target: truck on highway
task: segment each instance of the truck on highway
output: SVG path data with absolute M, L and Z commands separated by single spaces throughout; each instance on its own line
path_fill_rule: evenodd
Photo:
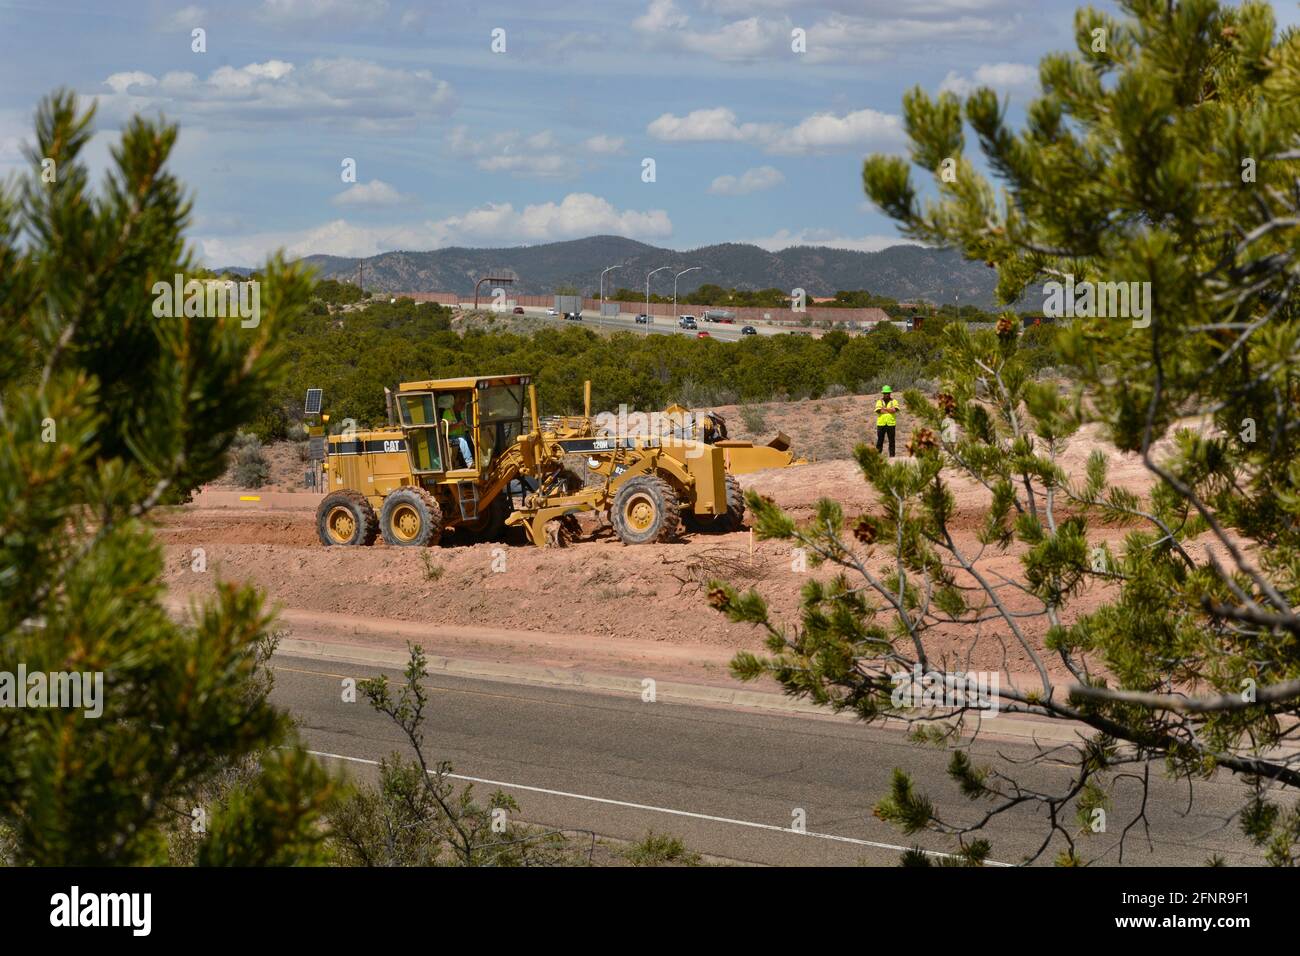
M 554 310 L 566 319 L 581 320 L 582 297 L 574 295 L 561 295 L 557 294 L 554 298 Z

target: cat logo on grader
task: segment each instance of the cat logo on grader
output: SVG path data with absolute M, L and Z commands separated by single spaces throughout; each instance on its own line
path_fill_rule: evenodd
M 699 441 L 657 435 L 597 436 L 590 415 L 590 382 L 585 385 L 585 415 L 540 421 L 535 388 L 526 375 L 469 377 L 403 383 L 389 397 L 389 427 L 331 436 L 324 442 L 323 487 L 327 492 L 317 511 L 318 534 L 325 545 L 372 545 L 378 535 L 392 546 L 430 546 L 449 530 L 472 541 L 493 540 L 507 526 L 523 526 L 533 544 L 564 543 L 575 534 L 577 512 L 607 512 L 615 533 L 627 545 L 669 540 L 679 535 L 683 523 L 729 531 L 742 525 L 745 505 L 738 481 L 727 473 L 724 450 Z M 585 479 L 573 464 L 584 462 Z

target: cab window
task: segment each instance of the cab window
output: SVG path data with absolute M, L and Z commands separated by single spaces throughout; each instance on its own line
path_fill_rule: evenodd
M 434 412 L 434 398 L 432 393 L 420 393 L 411 395 L 400 395 L 398 401 L 400 415 L 402 424 L 406 426 L 436 425 L 436 416 Z
M 414 471 L 443 471 L 440 450 L 438 428 L 428 428 L 417 428 L 407 433 Z

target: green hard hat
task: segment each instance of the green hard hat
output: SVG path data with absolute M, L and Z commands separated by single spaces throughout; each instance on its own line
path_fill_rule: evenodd
M 890 386 L 887 385 L 882 387 L 882 393 L 891 393 L 892 390 Z

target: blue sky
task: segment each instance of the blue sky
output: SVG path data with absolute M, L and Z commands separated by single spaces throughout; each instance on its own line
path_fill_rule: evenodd
M 1051 0 L 666 0 L 415 2 L 400 0 L 210 0 L 200 3 L 0 1 L 0 177 L 20 169 L 34 104 L 51 89 L 66 85 L 100 104 L 90 163 L 103 168 L 118 125 L 133 112 L 161 113 L 183 127 L 173 166 L 194 193 L 195 213 L 190 236 L 208 265 L 252 265 L 277 246 L 301 254 L 369 255 L 391 249 L 531 244 L 608 232 L 679 249 L 726 241 L 756 242 L 770 249 L 810 243 L 873 251 L 899 241 L 890 222 L 865 204 L 859 178 L 865 153 L 901 151 L 900 98 L 910 86 L 963 91 L 985 83 L 1005 93 L 1015 114 L 1036 85 L 1036 62 L 1047 51 L 1071 48 L 1074 3 Z M 1294 5 L 1276 8 L 1281 23 L 1297 23 Z M 794 29 L 806 31 L 806 52 L 791 50 Z M 356 183 L 343 182 L 345 159 L 356 161 Z M 193 51 L 195 28 L 205 31 L 206 52 Z M 655 182 L 642 181 L 645 159 L 654 160 Z

